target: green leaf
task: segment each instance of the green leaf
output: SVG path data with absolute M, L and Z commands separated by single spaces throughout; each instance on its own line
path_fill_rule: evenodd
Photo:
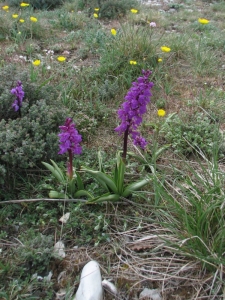
M 117 187 L 118 193 L 120 195 L 122 195 L 124 187 L 124 182 L 125 166 L 125 162 L 124 164 L 123 160 L 120 155 L 117 155 L 117 162 L 114 174 L 114 180 Z
M 81 168 L 81 170 L 85 171 L 93 176 L 99 183 L 107 186 L 109 190 L 113 192 L 114 194 L 118 194 L 118 190 L 115 183 L 111 177 L 99 171 L 95 171 L 90 169 L 85 168 Z
M 49 198 L 54 199 L 69 199 L 69 197 L 64 193 L 60 193 L 56 191 L 53 191 L 53 190 L 49 192 Z
M 163 152 L 169 148 L 170 148 L 171 145 L 169 144 L 165 144 L 167 145 L 164 145 L 155 152 L 155 159 L 157 159 Z
M 81 190 L 77 191 L 74 195 L 74 197 L 78 197 L 79 198 L 83 196 L 86 196 L 91 199 L 94 199 L 94 196 L 92 194 L 85 190 Z
M 76 177 L 78 178 L 76 178 L 78 190 L 84 190 L 84 185 L 82 180 L 79 174 L 79 173 L 76 172 Z
M 50 159 L 50 160 L 52 164 L 58 172 L 60 175 L 63 181 L 64 180 L 65 182 L 65 178 L 64 175 L 62 171 L 54 161 Z
M 146 157 L 141 157 L 141 156 L 136 154 L 132 152 L 127 152 L 127 155 L 131 156 L 138 160 L 139 161 L 143 164 L 146 164 L 147 162 L 145 158 Z
M 39 86 L 38 91 L 40 91 L 43 86 L 44 86 L 54 78 L 54 76 L 51 77 L 47 79 Z
M 150 180 L 149 179 L 145 179 L 138 182 L 134 183 L 133 183 L 126 187 L 122 195 L 122 197 L 127 197 L 131 194 L 133 193 L 131 192 L 137 191 L 147 184 L 148 184 Z
M 68 181 L 68 191 L 71 195 L 73 197 L 74 192 L 75 194 L 76 186 L 76 180 L 77 179 L 73 178 L 72 179 Z
M 104 173 L 105 173 L 103 163 L 102 154 L 101 156 L 101 151 L 98 151 L 98 157 L 99 167 L 99 171 L 103 172 Z
M 48 170 L 52 172 L 53 176 L 61 183 L 64 183 L 65 179 L 64 181 L 64 178 L 62 178 L 62 175 L 51 165 L 47 163 L 43 162 L 42 163 Z
M 108 193 L 106 194 L 96 198 L 94 198 L 88 201 L 87 204 L 98 203 L 105 201 L 106 202 L 115 202 L 119 200 L 120 199 L 120 195 L 116 194 L 110 194 Z

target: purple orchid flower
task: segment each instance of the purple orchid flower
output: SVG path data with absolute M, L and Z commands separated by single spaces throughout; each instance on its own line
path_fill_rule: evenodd
M 147 105 L 150 101 L 152 95 L 150 91 L 154 84 L 148 80 L 152 72 L 149 70 L 142 70 L 143 76 L 138 78 L 137 81 L 132 83 L 132 87 L 129 90 L 126 96 L 124 97 L 125 101 L 122 106 L 118 111 L 118 116 L 121 120 L 121 124 L 114 130 L 120 134 L 120 135 L 124 133 L 124 139 L 123 156 L 124 160 L 126 158 L 127 148 L 128 135 L 130 135 L 133 141 L 134 145 L 140 146 L 143 150 L 146 147 L 147 143 L 145 139 L 141 135 L 138 131 L 138 127 L 142 122 L 142 118 L 143 114 L 147 112 Z
M 65 123 L 63 126 L 59 126 L 61 132 L 62 133 L 58 134 L 59 138 L 60 146 L 59 144 L 60 150 L 57 154 L 63 154 L 67 152 L 69 153 L 69 161 L 67 169 L 68 175 L 71 180 L 73 176 L 73 171 L 72 162 L 73 154 L 80 155 L 82 152 L 82 148 L 80 145 L 81 140 L 82 142 L 82 138 L 81 136 L 78 132 L 75 127 L 75 123 L 73 123 L 71 118 L 67 118 Z
M 16 98 L 13 103 L 12 105 L 13 109 L 17 112 L 18 111 L 19 111 L 19 113 L 22 106 L 22 102 L 24 97 L 24 93 L 25 94 L 23 90 L 21 81 L 18 81 L 17 84 L 17 86 L 11 90 L 11 93 L 16 96 Z

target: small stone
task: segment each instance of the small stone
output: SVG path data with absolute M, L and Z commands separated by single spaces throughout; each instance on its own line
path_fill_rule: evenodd
M 61 271 L 57 278 L 58 284 L 61 286 L 63 286 L 65 282 L 67 282 L 66 278 L 67 279 L 66 275 L 67 277 L 66 271 L 62 271 L 62 273 Z
M 53 249 L 54 254 L 55 254 L 60 257 L 63 258 L 65 258 L 66 254 L 65 255 L 64 249 L 65 247 L 63 242 L 62 241 L 58 241 L 54 246 L 54 251 Z
M 160 295 L 160 291 L 157 289 L 150 289 L 146 288 L 140 293 L 139 300 L 162 300 L 162 299 Z
M 48 275 L 43 278 L 43 280 L 47 281 L 45 282 L 50 282 L 53 274 L 51 270 Z
M 56 297 L 55 300 L 64 300 L 66 295 L 66 291 L 62 289 L 61 289 L 56 293 Z
M 70 213 L 69 212 L 65 214 L 59 219 L 60 222 L 64 224 L 67 223 L 68 219 L 69 221 Z
M 102 281 L 102 284 L 103 288 L 107 291 L 112 295 L 116 296 L 118 293 L 116 286 L 111 282 L 105 279 Z

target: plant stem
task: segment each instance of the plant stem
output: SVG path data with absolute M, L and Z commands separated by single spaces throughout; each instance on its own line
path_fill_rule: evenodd
M 69 155 L 69 159 L 68 170 L 67 168 L 69 178 L 72 179 L 73 177 L 73 164 L 72 163 L 73 159 L 73 155 L 71 150 L 68 150 Z
M 123 152 L 122 157 L 124 161 L 125 164 L 127 152 L 128 135 L 129 129 L 129 125 L 128 127 L 124 133 L 124 137 Z

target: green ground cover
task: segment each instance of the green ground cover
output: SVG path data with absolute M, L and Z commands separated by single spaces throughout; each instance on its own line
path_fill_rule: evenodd
M 139 299 L 139 294 L 145 287 L 159 290 L 163 299 L 224 299 L 225 232 L 224 203 L 225 149 L 224 134 L 225 96 L 224 85 L 225 55 L 224 24 L 225 1 L 217 1 L 148 1 L 123 0 L 117 1 L 103 0 L 99 1 L 79 0 L 64 1 L 48 0 L 36 1 L 0 0 L 0 230 L 0 300 L 17 299 L 72 299 L 78 286 L 81 268 L 92 258 L 100 263 L 103 278 L 110 279 L 118 288 L 118 299 Z M 124 135 L 119 135 L 114 129 L 122 123 L 118 116 L 118 111 L 132 85 L 142 75 L 142 70 L 152 70 L 149 81 L 153 82 L 151 99 L 138 130 L 148 143 L 144 150 L 133 143 L 132 134 L 128 135 L 127 150 L 124 150 Z M 74 156 L 70 151 L 60 154 L 59 140 L 60 126 L 64 125 L 68 117 L 75 123 L 77 134 L 82 135 L 81 150 Z M 22 103 L 15 112 L 15 95 L 11 92 L 18 84 L 20 80 L 24 94 Z M 62 259 L 53 252 L 54 244 L 60 240 L 65 244 L 66 257 Z M 71 213 L 66 223 L 59 220 L 65 213 Z M 115 299 L 113 295 L 105 293 L 105 299 Z

